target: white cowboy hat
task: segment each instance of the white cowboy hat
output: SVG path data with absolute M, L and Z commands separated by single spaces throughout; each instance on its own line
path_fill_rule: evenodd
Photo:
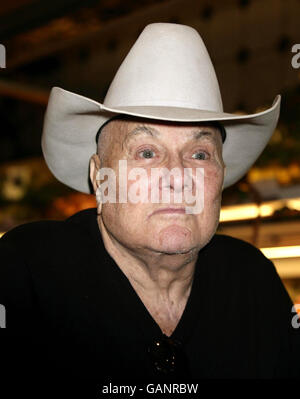
M 89 159 L 96 151 L 96 135 L 100 127 L 115 115 L 122 114 L 167 121 L 190 122 L 221 121 L 226 130 L 226 139 L 223 145 L 223 157 L 226 167 L 223 189 L 233 184 L 243 176 L 262 152 L 276 127 L 280 108 L 280 96 L 278 95 L 269 109 L 255 114 L 243 115 L 224 113 L 218 82 L 211 60 L 204 44 L 197 31 L 188 26 L 166 23 L 155 23 L 147 26 L 140 35 L 121 65 L 110 86 L 103 104 L 57 87 L 52 88 L 45 117 L 42 139 L 42 148 L 47 165 L 58 180 L 79 191 L 89 193 Z

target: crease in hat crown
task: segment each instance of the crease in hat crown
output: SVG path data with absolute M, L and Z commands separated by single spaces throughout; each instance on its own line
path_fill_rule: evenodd
M 179 107 L 219 112 L 223 112 L 222 100 L 215 71 L 206 48 L 200 36 L 196 30 L 184 25 L 165 23 L 154 23 L 145 27 L 119 68 L 111 84 L 103 103 L 104 107 L 115 108 L 142 106 L 152 106 Z

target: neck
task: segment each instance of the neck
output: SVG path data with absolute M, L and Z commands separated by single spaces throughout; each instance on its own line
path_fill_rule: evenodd
M 159 326 L 162 332 L 166 335 L 170 336 L 175 329 L 181 317 L 184 310 L 190 293 L 193 280 L 195 266 L 199 249 L 198 247 L 183 254 L 169 254 L 158 252 L 145 248 L 132 248 L 123 244 L 108 232 L 101 218 L 102 217 L 98 217 L 98 223 L 106 250 L 126 276 L 139 297 L 148 311 Z
M 107 251 L 128 279 L 137 294 L 152 317 L 156 322 L 164 334 L 170 336 L 175 329 L 184 311 L 191 290 L 196 262 L 199 248 L 195 248 L 183 254 L 168 254 L 154 251 L 148 248 L 131 248 L 121 243 L 108 232 L 100 216 L 97 221 L 101 232 L 104 245 Z
M 132 284 L 134 288 L 148 296 L 156 295 L 167 300 L 178 301 L 188 293 L 192 284 L 195 265 L 198 253 L 198 249 L 193 249 L 183 254 L 168 254 L 151 250 L 147 248 L 132 248 L 120 242 L 111 234 L 107 230 L 101 218 L 102 217 L 98 217 L 98 224 L 106 250 L 114 260 Z

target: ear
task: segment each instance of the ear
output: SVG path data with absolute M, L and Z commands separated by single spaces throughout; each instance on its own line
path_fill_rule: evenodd
M 101 215 L 102 210 L 101 191 L 101 187 L 99 181 L 97 181 L 97 175 L 101 165 L 99 157 L 96 153 L 91 157 L 90 162 L 90 177 L 93 187 L 94 192 L 96 196 L 97 206 L 97 215 Z
M 90 159 L 90 179 L 93 187 L 94 193 L 96 193 L 98 186 L 96 179 L 97 173 L 100 168 L 101 164 L 99 156 L 96 154 L 94 154 Z

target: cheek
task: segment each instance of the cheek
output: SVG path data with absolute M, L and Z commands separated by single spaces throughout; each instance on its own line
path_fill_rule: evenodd
M 129 226 L 126 224 L 126 220 L 128 221 L 126 216 L 128 213 L 123 205 L 127 204 L 112 204 L 106 203 L 108 204 L 103 204 L 102 209 L 102 219 L 104 224 L 109 232 L 113 234 L 114 237 L 118 238 L 123 236 L 125 231 L 126 236 L 132 225 L 132 221 Z
M 204 196 L 207 198 L 211 201 L 215 199 L 219 199 L 221 197 L 224 174 L 224 169 L 219 165 L 217 164 L 212 167 L 206 168 L 204 172 L 204 191 L 205 189 Z
M 220 167 L 211 168 L 206 172 L 204 180 L 204 214 L 203 216 L 207 223 L 212 224 L 218 223 L 219 219 L 221 205 L 222 193 L 222 186 L 223 182 L 224 172 L 223 168 L 219 166 Z
M 103 204 L 102 211 L 102 217 L 105 224 L 109 231 L 113 232 L 116 237 L 123 236 L 125 233 L 125 236 L 131 236 L 135 233 L 144 229 L 147 225 L 145 222 L 145 215 L 146 213 L 143 204 L 133 204 L 129 202 L 122 204 L 118 203 L 112 204 Z

